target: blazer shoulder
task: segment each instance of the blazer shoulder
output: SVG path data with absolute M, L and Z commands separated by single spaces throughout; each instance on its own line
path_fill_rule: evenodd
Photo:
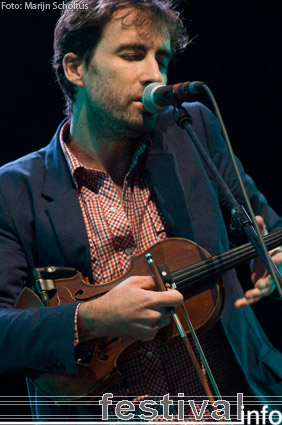
M 200 122 L 203 124 L 205 121 L 209 121 L 215 118 L 211 111 L 203 104 L 199 102 L 193 102 L 187 103 L 187 102 L 182 105 L 186 110 L 191 117 L 194 125 Z M 158 123 L 158 127 L 162 129 L 162 131 L 168 130 L 169 128 L 177 126 L 174 117 L 173 107 L 169 107 L 164 113 L 160 115 Z
M 43 148 L 37 151 L 35 151 L 17 159 L 8 163 L 7 163 L 0 167 L 0 177 L 7 175 L 5 174 L 17 173 L 17 174 L 29 169 L 38 165 L 43 161 L 44 163 L 44 159 L 46 154 L 46 147 Z
M 11 197 L 23 194 L 29 186 L 37 187 L 44 174 L 45 162 L 46 148 L 43 148 L 38 151 L 31 153 L 6 164 L 0 167 L 0 191 L 7 200 Z

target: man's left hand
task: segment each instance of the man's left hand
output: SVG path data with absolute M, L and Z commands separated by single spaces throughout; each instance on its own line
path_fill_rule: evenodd
M 275 283 L 266 269 L 260 258 L 256 257 L 254 261 L 252 270 L 251 279 L 254 284 L 254 288 L 249 290 L 245 292 L 245 297 L 236 300 L 235 305 L 236 308 L 239 309 L 257 302 L 262 298 L 269 295 L 274 291 L 275 287 Z M 270 252 L 273 262 L 278 266 L 282 266 L 282 248 L 276 248 Z M 256 217 L 261 232 L 263 235 L 267 234 L 263 218 L 259 216 Z

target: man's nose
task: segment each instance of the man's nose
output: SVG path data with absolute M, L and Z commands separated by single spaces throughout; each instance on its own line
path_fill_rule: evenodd
M 166 83 L 166 74 L 161 72 L 160 69 L 158 61 L 156 59 L 146 60 L 144 65 L 143 82 L 144 86 L 153 82 Z

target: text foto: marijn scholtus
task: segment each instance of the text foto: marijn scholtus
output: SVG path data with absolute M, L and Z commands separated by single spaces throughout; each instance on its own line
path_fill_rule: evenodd
M 41 11 L 50 10 L 54 10 L 77 9 L 86 9 L 88 8 L 88 4 L 83 4 L 76 2 L 67 3 L 63 1 L 64 2 L 51 2 L 53 3 L 45 2 L 41 2 L 37 3 L 31 2 L 17 3 L 2 1 L 1 4 L 1 9 L 4 10 L 37 10 Z

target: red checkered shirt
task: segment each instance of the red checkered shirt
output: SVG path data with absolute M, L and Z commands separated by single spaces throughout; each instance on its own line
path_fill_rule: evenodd
M 154 194 L 151 189 L 148 180 L 139 174 L 138 160 L 147 148 L 146 142 L 140 146 L 133 157 L 130 168 L 125 177 L 121 198 L 119 197 L 112 180 L 106 172 L 84 167 L 71 152 L 65 143 L 70 124 L 66 123 L 61 132 L 61 145 L 75 183 L 89 241 L 93 280 L 95 284 L 106 283 L 121 276 L 128 270 L 130 257 L 147 249 L 153 244 L 167 237 L 166 227 L 163 220 Z
M 119 196 L 109 175 L 103 171 L 86 168 L 81 164 L 67 147 L 70 124 L 66 123 L 61 130 L 60 141 L 76 187 L 79 200 L 89 241 L 93 279 L 96 284 L 105 283 L 120 276 L 125 273 L 129 266 L 129 259 L 133 254 L 137 254 L 147 249 L 153 244 L 167 237 L 168 231 L 157 202 L 155 195 L 149 182 L 143 175 L 140 166 L 140 159 L 147 148 L 146 144 L 142 145 L 134 155 L 128 172 L 125 177 L 121 199 Z M 187 395 L 204 395 L 201 385 L 193 367 L 187 357 L 187 353 L 181 341 L 171 344 L 162 344 L 158 339 L 148 343 L 142 343 L 121 366 L 124 379 L 110 387 L 107 391 L 119 396 L 141 395 L 148 394 L 155 396 L 168 393 L 176 395 L 181 392 Z M 228 346 L 220 326 L 218 326 L 208 333 L 208 337 L 202 337 L 202 344 L 208 357 L 221 390 L 228 396 L 246 390 L 244 378 L 234 361 L 233 354 Z

